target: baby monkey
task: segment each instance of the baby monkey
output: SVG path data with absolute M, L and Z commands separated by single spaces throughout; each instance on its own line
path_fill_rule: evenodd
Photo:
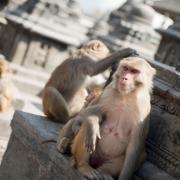
M 11 104 L 12 100 L 13 100 L 12 83 L 9 76 L 11 71 L 9 65 L 9 63 L 5 60 L 4 56 L 0 55 L 0 112 L 2 112 L 6 111 Z
M 151 108 L 150 101 L 150 95 L 153 85 L 153 78 L 156 72 L 145 60 L 138 57 L 130 57 L 122 60 L 120 63 L 118 68 L 114 74 L 112 82 L 107 86 L 102 94 L 97 101 L 82 111 L 76 118 L 82 120 L 83 124 L 75 137 L 72 144 L 72 152 L 77 169 L 86 177 L 90 179 L 103 179 L 108 180 L 114 177 L 119 177 L 118 180 L 130 180 L 134 172 L 140 164 L 145 159 L 145 140 L 148 132 L 149 122 L 148 116 Z
M 95 76 L 104 71 L 109 67 L 115 62 L 124 57 L 130 56 L 136 52 L 130 48 L 125 48 L 109 56 L 109 49 L 101 41 L 97 40 L 92 40 L 80 49 L 79 49 L 77 53 L 71 57 L 67 59 L 60 65 L 55 69 L 50 78 L 46 84 L 43 93 L 43 110 L 46 115 L 52 120 L 64 123 L 68 121 L 72 117 L 79 113 L 83 106 L 84 106 L 85 100 L 88 94 L 86 89 L 91 86 L 95 82 L 93 78 L 88 78 L 94 76 Z

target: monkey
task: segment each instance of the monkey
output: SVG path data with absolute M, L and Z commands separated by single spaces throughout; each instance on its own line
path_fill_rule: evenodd
M 113 80 L 105 89 L 99 99 L 95 104 L 89 106 L 81 113 L 79 115 L 83 120 L 83 122 L 73 141 L 71 148 L 74 161 L 77 168 L 82 174 L 84 176 L 90 179 L 103 179 L 108 180 L 118 176 L 118 180 L 130 180 L 135 170 L 143 161 L 145 157 L 145 140 L 148 132 L 149 124 L 149 119 L 148 117 L 151 109 L 150 96 L 153 85 L 153 78 L 156 72 L 156 70 L 146 61 L 139 57 L 130 57 L 122 60 L 113 76 Z
M 76 133 L 79 129 L 81 125 L 83 120 L 80 115 L 74 118 L 70 118 L 72 119 L 67 123 L 64 126 L 61 130 L 57 139 L 58 140 L 52 141 L 57 143 L 57 150 L 61 153 L 66 153 L 70 152 L 70 145 Z M 103 88 L 98 86 L 93 86 L 93 89 L 92 86 L 87 96 L 85 99 L 86 100 L 84 106 L 84 107 L 88 107 L 86 106 L 91 105 L 97 103 L 98 99 L 98 98 L 102 93 L 104 88 L 112 81 L 112 77 L 119 63 L 120 62 L 117 62 L 113 63 L 109 77 L 106 81 Z M 134 56 L 138 56 L 138 54 L 137 52 L 132 55 Z M 47 142 L 49 142 L 48 140 Z
M 11 79 L 10 81 L 9 75 L 11 71 L 9 64 L 5 58 L 5 57 L 1 55 L 0 58 L 0 112 L 4 112 L 8 109 L 12 102 L 13 98 L 12 86 Z
M 85 99 L 88 95 L 86 87 L 91 84 L 93 80 L 92 76 L 95 76 L 104 71 L 109 67 L 115 62 L 119 60 L 120 58 L 127 57 L 131 55 L 136 53 L 135 50 L 128 48 L 121 49 L 120 51 L 116 52 L 111 55 L 107 57 L 109 53 L 109 49 L 107 48 L 105 44 L 98 40 L 93 40 L 88 43 L 82 48 L 73 56 L 67 59 L 55 69 L 50 78 L 46 84 L 43 91 L 43 96 L 42 100 L 43 110 L 45 114 L 50 120 L 58 122 L 65 123 L 71 118 L 75 116 L 81 110 L 85 103 Z

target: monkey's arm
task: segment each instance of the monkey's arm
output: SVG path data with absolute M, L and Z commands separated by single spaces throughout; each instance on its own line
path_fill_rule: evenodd
M 78 132 L 81 126 L 84 119 L 84 117 L 88 117 L 89 114 L 92 114 L 92 111 L 94 114 L 98 114 L 98 109 L 96 104 L 99 102 L 100 97 L 101 96 L 97 97 L 91 102 L 89 107 L 85 108 L 75 117 L 69 120 L 64 126 L 59 134 L 58 138 L 57 139 L 57 149 L 62 153 L 66 152 L 66 150 L 69 144 L 71 143 L 75 136 Z M 89 127 L 91 127 L 90 125 Z
M 131 138 L 129 144 L 127 148 L 126 153 L 124 164 L 118 180 L 131 180 L 134 172 L 135 172 L 136 169 L 140 158 L 140 155 L 144 146 L 144 142 L 146 137 L 145 128 L 145 126 L 146 122 L 141 122 L 138 126 L 134 128 L 131 134 Z
M 97 139 L 99 139 L 101 138 L 100 133 L 100 124 L 103 120 L 103 114 L 99 106 L 97 105 L 95 105 L 90 108 L 88 113 L 84 121 L 85 124 L 86 122 L 86 128 L 87 128 L 85 136 L 85 145 L 87 149 L 87 151 L 91 153 L 92 152 L 95 150 L 96 146 Z
M 60 132 L 58 137 L 57 140 L 57 148 L 59 152 L 64 153 L 65 153 L 68 147 L 73 140 L 75 136 L 78 132 L 80 128 L 83 121 L 83 117 L 80 112 L 80 114 L 75 117 L 71 119 L 65 124 Z
M 122 49 L 117 52 L 115 52 L 109 56 L 99 61 L 95 62 L 89 64 L 89 66 L 85 67 L 85 69 L 88 75 L 93 76 L 98 74 L 104 71 L 114 63 L 118 61 L 122 58 L 123 58 L 133 55 L 137 54 L 137 52 L 133 49 L 129 48 L 124 48 Z

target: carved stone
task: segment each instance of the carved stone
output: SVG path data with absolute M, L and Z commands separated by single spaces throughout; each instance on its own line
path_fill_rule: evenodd
M 151 116 L 150 131 L 147 140 L 148 159 L 159 167 L 166 171 L 173 177 L 178 179 L 180 176 L 180 117 L 180 74 L 172 68 L 163 64 L 152 61 L 152 64 L 158 71 L 155 81 L 155 87 L 153 93 L 152 101 L 153 109 Z
M 177 18 L 174 24 L 167 29 L 166 30 L 162 29 L 158 29 L 157 31 L 162 35 L 162 39 L 160 43 L 159 47 L 156 53 L 155 58 L 156 60 L 174 67 L 175 68 L 179 71 L 180 71 L 178 67 L 179 67 L 180 63 L 180 53 L 179 49 L 180 43 L 180 17 L 178 18 Z
M 100 26 L 96 25 L 97 30 L 96 28 L 94 32 L 90 32 L 93 34 L 93 38 L 97 38 L 97 37 L 104 41 L 112 50 L 116 50 L 120 48 L 122 46 L 130 47 L 134 48 L 143 53 L 149 56 L 153 57 L 153 55 L 156 51 L 159 44 L 160 39 L 160 35 L 156 32 L 155 31 L 152 26 L 152 20 L 154 16 L 155 12 L 152 8 L 144 4 L 138 3 L 126 3 L 125 5 L 111 13 L 108 19 L 108 24 L 105 24 L 105 19 L 103 23 L 100 20 Z
M 69 48 L 80 46 L 84 42 L 88 40 L 87 33 L 89 29 L 93 26 L 93 19 L 90 18 L 82 14 L 80 10 L 78 12 L 78 2 L 70 1 L 47 1 L 30 0 L 19 3 L 10 4 L 8 9 L 5 14 L 5 16 L 8 20 L 8 24 L 0 31 L 0 51 L 11 61 L 25 66 L 30 68 L 34 68 L 38 70 L 44 70 L 50 72 L 68 56 L 69 52 Z

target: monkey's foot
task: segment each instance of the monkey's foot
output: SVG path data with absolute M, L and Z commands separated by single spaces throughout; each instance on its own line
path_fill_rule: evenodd
M 88 165 L 84 166 L 82 166 L 78 168 L 78 169 L 84 177 L 85 177 L 92 180 L 96 179 L 97 180 L 101 178 L 101 177 L 100 173 L 96 170 L 92 168 Z
M 58 140 L 57 141 L 57 148 L 60 153 L 65 153 L 67 149 L 69 144 L 70 144 L 70 139 L 66 137 L 64 137 Z

